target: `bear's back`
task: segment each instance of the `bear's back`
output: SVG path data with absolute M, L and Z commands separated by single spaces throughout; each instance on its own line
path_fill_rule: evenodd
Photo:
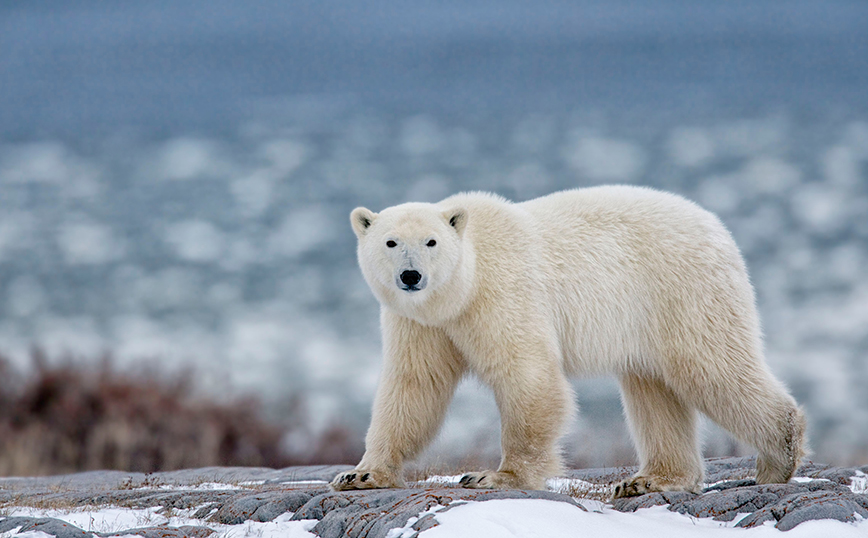
M 547 303 L 551 305 L 569 363 L 581 370 L 610 370 L 612 357 L 649 357 L 660 356 L 663 334 L 670 331 L 707 334 L 708 327 L 691 327 L 707 319 L 707 304 L 725 296 L 725 303 L 740 311 L 752 313 L 754 297 L 741 256 L 732 238 L 717 217 L 684 198 L 646 188 L 622 186 L 605 186 L 561 192 L 519 204 L 533 220 L 539 245 L 538 255 Z M 746 322 L 753 324 L 753 314 L 745 314 Z

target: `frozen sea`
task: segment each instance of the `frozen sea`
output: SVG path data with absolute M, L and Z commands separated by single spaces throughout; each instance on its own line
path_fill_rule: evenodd
M 838 464 L 868 459 L 868 108 L 868 4 L 856 1 L 807 2 L 563 1 L 516 2 L 270 1 L 251 3 L 199 0 L 186 2 L 3 2 L 0 6 L 0 351 L 24 366 L 31 345 L 90 357 L 109 350 L 123 366 L 153 360 L 170 368 L 196 367 L 209 390 L 262 393 L 275 410 L 293 393 L 305 396 L 315 431 L 342 421 L 362 436 L 379 370 L 377 306 L 359 274 L 347 214 L 358 204 L 375 210 L 404 201 L 435 201 L 459 190 L 488 189 L 519 201 L 565 188 L 608 183 L 637 183 L 678 192 L 720 214 L 744 252 L 757 292 L 771 366 L 809 411 L 815 458 Z M 571 459 L 588 467 L 627 462 L 631 455 L 613 381 L 595 380 L 577 384 L 582 412 L 569 441 Z M 492 396 L 472 382 L 463 386 L 431 458 L 473 450 L 496 453 L 498 429 Z M 708 455 L 742 451 L 711 428 Z

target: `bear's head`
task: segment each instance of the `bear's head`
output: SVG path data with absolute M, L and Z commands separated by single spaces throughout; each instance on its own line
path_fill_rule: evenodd
M 439 321 L 458 305 L 465 302 L 462 296 L 472 272 L 472 255 L 468 256 L 463 239 L 468 219 L 467 211 L 461 208 L 444 209 L 434 204 L 408 203 L 385 209 L 379 214 L 362 207 L 353 210 L 350 217 L 352 227 L 358 239 L 358 259 L 365 279 L 380 303 L 405 316 L 427 324 Z

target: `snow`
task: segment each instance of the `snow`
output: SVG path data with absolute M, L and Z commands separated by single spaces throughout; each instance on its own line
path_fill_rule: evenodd
M 17 529 L 9 533 L 9 536 L 16 536 L 16 538 L 54 538 L 53 536 L 43 532 L 39 531 L 30 531 L 21 533 L 17 533 Z M 6 534 L 4 532 L 4 537 Z
M 161 508 L 131 509 L 110 506 L 97 508 L 92 507 L 76 510 L 59 510 L 18 507 L 7 509 L 6 515 L 13 517 L 38 517 L 55 518 L 69 523 L 89 532 L 110 533 L 144 527 L 164 525 L 175 527 L 186 525 L 204 525 L 216 531 L 211 537 L 216 538 L 240 538 L 244 537 L 275 538 L 316 537 L 308 531 L 318 522 L 313 520 L 290 521 L 293 513 L 286 513 L 269 522 L 257 522 L 250 520 L 238 525 L 222 525 L 189 517 L 198 507 L 188 510 L 175 510 L 176 516 L 167 517 L 158 513 Z M 3 538 L 54 538 L 42 533 L 19 533 L 11 532 L 2 534 Z
M 165 484 L 154 486 L 144 486 L 136 489 L 141 489 L 145 490 L 152 489 L 168 491 L 204 491 L 227 490 L 235 490 L 244 489 L 247 483 L 233 484 L 214 482 L 204 482 L 194 486 Z
M 868 475 L 867 475 L 861 471 L 857 470 L 855 475 L 851 479 L 851 485 L 850 487 L 853 492 L 859 494 L 868 494 Z
M 457 475 L 434 475 L 430 476 L 424 480 L 418 482 L 418 485 L 422 487 L 429 486 L 452 486 L 457 485 L 463 474 L 459 474 Z
M 320 487 L 325 485 L 330 482 L 323 480 L 294 480 L 292 481 L 281 482 L 281 484 L 288 486 L 292 488 L 315 487 Z M 247 483 L 242 483 L 243 485 Z
M 558 478 L 548 479 L 546 483 L 548 489 L 555 492 L 570 495 L 576 495 L 578 491 L 583 495 L 592 495 L 606 497 L 610 496 L 611 487 L 607 485 L 588 482 L 580 479 Z
M 525 538 L 544 537 L 548 538 L 576 536 L 579 531 L 584 536 L 617 536 L 627 538 L 633 536 L 665 536 L 669 538 L 684 538 L 724 536 L 740 536 L 747 538 L 782 536 L 780 531 L 769 525 L 746 529 L 733 529 L 737 521 L 719 522 L 709 518 L 696 518 L 674 513 L 663 507 L 641 509 L 634 513 L 620 513 L 602 504 L 602 510 L 587 512 L 565 503 L 540 500 L 515 500 L 511 499 L 467 503 L 435 514 L 439 525 L 421 533 L 419 537 L 428 538 L 448 537 L 455 538 L 485 536 L 489 538 L 521 537 Z M 785 538 L 804 538 L 820 536 L 833 536 L 837 538 L 864 537 L 868 529 L 868 520 L 851 524 L 830 520 L 803 523 L 787 533 Z M 404 536 L 398 532 L 394 536 Z
M 292 515 L 288 513 L 280 516 L 273 521 L 264 523 L 249 521 L 237 526 L 228 526 L 222 529 L 217 529 L 216 533 L 210 536 L 217 538 L 240 538 L 244 537 L 263 538 L 298 538 L 307 537 L 318 538 L 313 533 L 309 532 L 316 524 L 316 520 L 289 521 Z

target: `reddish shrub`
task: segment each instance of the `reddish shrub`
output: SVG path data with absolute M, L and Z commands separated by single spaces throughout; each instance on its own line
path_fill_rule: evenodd
M 112 469 L 146 472 L 218 465 L 280 467 L 301 463 L 322 463 L 358 459 L 359 448 L 351 446 L 348 437 L 328 432 L 318 441 L 314 454 L 291 458 L 280 448 L 286 429 L 265 419 L 259 402 L 254 397 L 217 402 L 207 397 L 196 397 L 191 374 L 170 380 L 153 373 L 130 374 L 117 371 L 108 357 L 95 363 L 69 360 L 50 362 L 38 351 L 33 354 L 33 373 L 26 376 L 14 371 L 7 360 L 0 357 L 0 475 L 30 475 L 55 474 L 85 470 Z M 286 424 L 303 424 L 298 405 L 292 405 Z

